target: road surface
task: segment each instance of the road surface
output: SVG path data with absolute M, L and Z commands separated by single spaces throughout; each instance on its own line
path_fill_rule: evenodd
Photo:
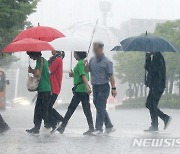
M 22 106 L 8 109 L 7 111 L 1 112 L 3 116 L 8 123 L 11 127 L 11 130 L 5 134 L 0 136 L 0 154 L 167 154 L 180 154 L 180 147 L 167 147 L 169 148 L 161 147 L 133 147 L 133 139 L 145 138 L 149 139 L 160 138 L 180 138 L 180 110 L 165 110 L 166 113 L 170 114 L 173 118 L 172 122 L 169 128 L 165 131 L 163 131 L 163 124 L 164 123 L 160 122 L 160 132 L 152 134 L 153 133 L 144 133 L 143 130 L 149 127 L 150 122 L 148 110 L 144 109 L 126 110 L 115 111 L 113 110 L 109 111 L 112 120 L 117 131 L 109 136 L 93 137 L 95 136 L 83 136 L 82 133 L 87 130 L 87 126 L 85 118 L 81 110 L 77 110 L 70 121 L 68 127 L 63 135 L 56 133 L 53 135 L 47 135 L 42 128 L 40 136 L 33 136 L 26 133 L 25 129 L 33 127 L 32 121 L 33 113 L 33 106 Z M 59 111 L 64 115 L 65 111 Z M 93 111 L 94 116 L 95 115 L 95 111 Z

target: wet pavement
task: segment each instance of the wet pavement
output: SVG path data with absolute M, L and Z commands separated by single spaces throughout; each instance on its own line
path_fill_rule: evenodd
M 179 122 L 180 116 L 180 110 L 163 110 L 168 114 L 172 116 L 173 118 L 172 122 L 169 128 L 165 132 L 163 129 L 163 123 L 164 122 L 160 121 L 160 133 L 145 133 L 143 130 L 149 127 L 150 122 L 148 110 L 144 109 L 126 110 L 121 110 L 117 111 L 113 110 L 109 111 L 112 120 L 116 129 L 116 132 L 108 136 L 102 136 L 98 137 L 92 136 L 83 136 L 82 133 L 87 130 L 86 120 L 81 110 L 77 110 L 70 121 L 68 127 L 63 135 L 56 133 L 52 135 L 48 135 L 42 128 L 41 134 L 37 136 L 30 135 L 25 132 L 25 128 L 30 128 L 34 125 L 32 124 L 33 110 L 33 106 L 27 107 L 19 107 L 11 108 L 4 112 L 2 114 L 6 121 L 11 126 L 11 130 L 5 134 L 0 136 L 0 154 L 167 154 L 180 154 L 180 147 L 133 147 L 133 139 L 161 139 L 165 138 L 170 139 L 175 139 L 180 138 L 180 126 Z M 65 111 L 63 110 L 59 112 L 64 115 Z

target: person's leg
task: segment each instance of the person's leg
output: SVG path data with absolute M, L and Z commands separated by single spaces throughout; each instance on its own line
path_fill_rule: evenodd
M 107 111 L 106 108 L 107 100 L 109 96 L 110 90 L 110 86 L 109 85 L 105 85 L 103 89 L 107 89 L 105 93 L 104 94 L 105 102 L 104 100 L 105 104 L 105 110 L 104 121 L 106 129 L 112 128 L 113 126 Z
M 56 126 L 58 122 L 62 122 L 63 120 L 63 118 L 53 107 L 55 103 L 58 96 L 59 95 L 53 94 L 52 94 L 49 100 L 49 117 L 50 119 L 49 120 L 52 127 L 55 128 L 55 126 Z
M 40 126 L 41 128 L 41 123 L 43 118 L 42 111 L 42 103 L 41 105 L 42 101 L 42 93 L 38 93 L 37 99 L 34 111 L 34 127 L 31 129 L 25 130 L 29 133 L 34 134 L 39 134 Z
M 69 106 L 68 105 L 68 109 L 64 117 L 64 119 L 61 125 L 61 127 L 64 127 L 65 128 L 69 120 L 73 114 L 79 104 L 81 100 L 81 99 L 78 93 L 75 93 L 73 97 Z
M 157 107 L 157 113 L 158 117 L 159 117 L 164 121 L 168 116 L 169 115 L 165 114 Z M 157 90 L 156 95 L 156 100 L 157 106 L 158 106 L 160 99 L 163 93 L 164 92 L 158 92 Z
M 153 124 L 153 112 L 152 108 L 153 104 L 152 106 L 153 101 L 153 97 L 152 92 L 150 89 L 146 102 L 146 108 L 150 109 L 149 110 L 150 115 L 151 119 L 151 127 Z
M 9 127 L 2 117 L 0 113 L 0 133 L 3 133 L 10 129 Z
M 163 92 L 161 92 L 157 90 L 154 89 L 152 92 L 153 99 L 152 97 L 153 101 L 153 105 L 152 109 L 153 115 L 153 123 L 155 128 L 158 128 L 158 116 L 160 116 L 162 118 L 165 116 L 164 113 L 163 113 L 158 109 L 158 105 Z
M 89 130 L 94 131 L 94 126 L 93 122 L 92 113 L 90 108 L 89 95 L 86 93 L 82 93 L 81 96 L 82 99 L 81 99 L 83 110 L 87 120 L 89 128 Z
M 42 92 L 42 96 L 43 95 L 41 102 L 42 101 L 41 103 L 42 107 L 42 114 L 45 125 L 46 128 L 50 128 L 51 126 L 50 120 L 49 109 L 49 101 L 51 94 L 50 92 Z
M 105 118 L 104 122 L 105 120 L 105 125 L 106 129 L 111 128 L 113 127 L 112 123 L 108 114 L 106 110 L 105 113 Z
M 98 100 L 99 90 L 99 86 L 93 86 L 93 102 L 95 106 L 96 110 L 96 118 L 95 129 L 99 131 L 103 131 L 102 128 L 103 123 L 101 119 L 101 115 L 99 115 L 100 113 L 100 109 L 98 108 L 100 108 L 98 104 L 99 104 Z
M 102 85 L 97 87 L 99 88 L 93 92 L 96 92 L 97 93 L 96 100 L 93 102 L 95 102 L 95 106 L 97 110 L 96 126 L 96 130 L 103 131 L 102 126 L 103 128 L 103 123 L 105 122 L 108 126 L 112 123 L 110 121 L 107 117 L 106 119 L 106 123 L 105 121 L 106 113 L 106 105 L 107 99 L 109 95 L 110 88 L 109 85 Z
M 55 122 L 60 122 L 58 121 L 62 122 L 63 120 L 63 118 L 53 107 L 57 99 L 58 95 L 54 94 L 52 94 L 51 99 L 50 108 L 52 109 L 50 113 L 52 117 L 57 121 Z
M 37 130 L 40 130 L 41 123 L 43 118 L 42 111 L 42 103 L 41 105 L 42 101 L 42 97 L 43 97 L 41 93 L 38 93 L 37 99 L 34 111 L 34 125 Z

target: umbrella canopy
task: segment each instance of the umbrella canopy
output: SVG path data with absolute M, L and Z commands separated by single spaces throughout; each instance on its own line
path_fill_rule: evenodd
M 40 51 L 55 50 L 49 43 L 44 41 L 28 38 L 24 39 L 19 41 L 13 42 L 8 45 L 4 48 L 3 53 L 13 52 L 26 51 L 36 52 Z
M 109 52 L 115 45 L 119 45 L 119 41 L 117 37 L 111 30 L 104 26 L 101 26 L 97 25 L 96 28 L 95 33 L 93 38 L 93 42 L 95 41 L 99 41 L 103 42 L 105 46 L 104 47 L 105 53 L 106 51 Z M 68 34 L 69 32 L 69 36 L 75 37 L 77 36 L 86 40 L 89 40 L 89 44 L 91 39 L 92 33 L 94 29 L 94 23 L 83 23 L 81 24 L 73 25 L 73 27 L 69 27 L 66 32 Z
M 55 50 L 62 51 L 85 51 L 87 52 L 90 42 L 90 41 L 82 39 L 83 38 L 76 37 L 72 37 L 68 36 L 70 37 L 66 37 L 58 39 L 55 40 L 50 43 L 55 49 Z
M 144 34 L 146 35 L 135 36 L 137 37 L 131 37 L 124 40 L 120 42 L 121 46 L 117 46 L 112 49 L 114 52 L 114 50 L 117 51 L 135 51 L 153 52 L 179 52 L 178 49 L 169 42 L 163 38 L 158 37 L 150 35 Z
M 58 38 L 65 37 L 65 35 L 56 29 L 51 27 L 42 26 L 38 26 L 36 27 L 28 28 L 28 29 L 21 32 L 13 41 L 13 42 L 18 41 L 23 39 L 28 38 L 36 39 L 49 42 L 53 41 L 53 40 Z

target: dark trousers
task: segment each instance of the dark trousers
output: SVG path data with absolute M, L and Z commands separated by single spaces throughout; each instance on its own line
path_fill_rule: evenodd
M 49 120 L 49 116 L 48 112 L 49 108 L 49 104 L 48 104 L 51 94 L 50 92 L 38 92 L 37 100 L 36 103 L 34 113 L 34 122 L 35 128 L 39 130 L 41 126 L 42 121 L 43 119 L 46 126 L 46 128 L 50 128 L 51 126 Z
M 51 127 L 55 127 L 58 122 L 62 122 L 63 120 L 63 118 L 53 107 L 57 99 L 58 95 L 54 94 L 52 94 L 49 100 L 49 104 L 48 102 L 49 106 L 49 111 L 48 109 L 49 113 L 49 119 Z
M 105 124 L 105 127 L 108 128 L 112 128 L 113 126 L 110 119 L 108 114 L 106 110 L 106 106 L 107 100 L 109 96 L 110 91 L 110 87 L 109 84 L 104 84 L 106 85 L 94 85 L 93 88 L 93 101 L 97 111 L 96 120 L 96 127 L 95 125 L 96 130 L 98 130 L 102 131 L 103 129 L 103 124 Z
M 67 127 L 66 126 L 69 120 L 73 114 L 80 102 L 82 103 L 83 110 L 86 117 L 89 128 L 90 129 L 92 129 L 93 131 L 94 128 L 92 116 L 91 109 L 90 110 L 89 95 L 86 93 L 80 93 L 80 92 L 78 93 L 76 92 L 73 97 L 69 106 L 68 105 L 68 110 L 65 115 L 64 120 L 64 122 L 62 124 L 63 127 Z
M 5 130 L 9 128 L 9 127 L 0 114 L 0 133 L 5 131 Z
M 148 97 L 147 96 L 146 106 L 149 110 L 151 118 L 152 124 L 151 122 L 152 127 L 158 128 L 158 118 L 159 116 L 162 120 L 166 120 L 164 119 L 168 116 L 162 112 L 158 107 L 159 102 L 161 97 L 163 93 L 163 91 L 153 90 L 155 89 L 150 89 Z

